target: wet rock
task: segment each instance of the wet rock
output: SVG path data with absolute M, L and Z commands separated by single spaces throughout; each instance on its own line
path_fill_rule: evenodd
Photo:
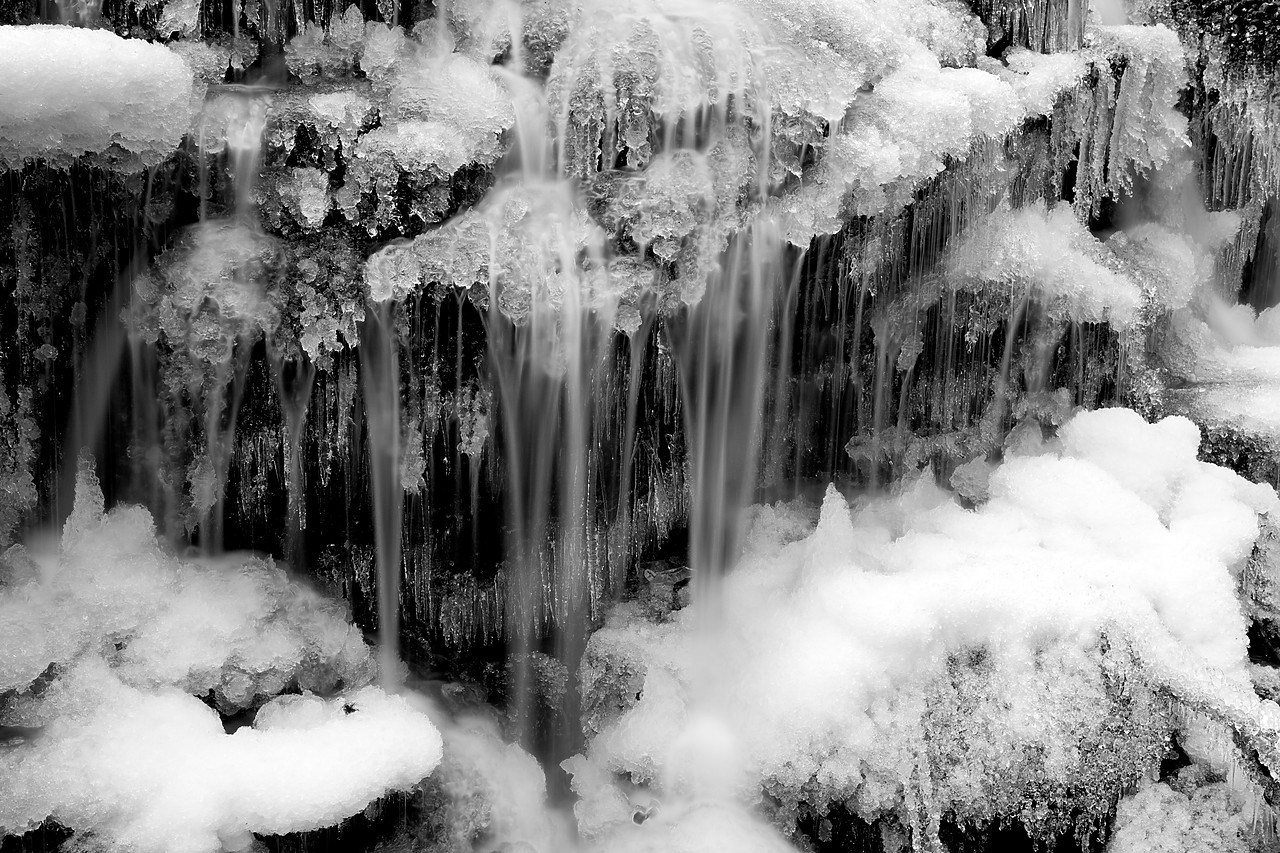
M 640 574 L 643 579 L 636 595 L 636 601 L 643 613 L 650 618 L 659 621 L 668 618 L 673 611 L 683 609 L 690 601 L 691 591 L 692 570 L 686 567 L 672 564 L 662 560 L 648 563 L 641 567 Z

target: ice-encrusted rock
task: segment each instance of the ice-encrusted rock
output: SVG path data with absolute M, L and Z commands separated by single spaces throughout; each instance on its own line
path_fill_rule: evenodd
M 866 821 L 889 813 L 927 839 L 943 814 L 966 826 L 1018 819 L 1036 837 L 1099 835 L 1118 794 L 1159 763 L 1169 730 L 1179 727 L 1191 752 L 1206 755 L 1199 728 L 1167 714 L 1166 692 L 1203 710 L 1225 729 L 1263 745 L 1276 720 L 1253 693 L 1246 662 L 1245 624 L 1236 596 L 1236 580 L 1258 537 L 1260 515 L 1279 506 L 1274 491 L 1197 460 L 1199 430 L 1183 418 L 1148 424 L 1133 412 L 1118 409 L 1079 414 L 1060 428 L 1058 438 L 1028 453 L 1011 454 L 987 477 L 985 503 L 967 510 L 923 479 L 890 500 L 861 501 L 852 512 L 837 492 L 829 491 L 816 531 L 801 518 L 782 524 L 778 509 L 763 511 L 742 563 L 725 581 L 721 642 L 709 648 L 694 632 L 698 603 L 658 625 L 623 605 L 589 644 L 583 667 L 586 762 L 673 801 L 686 794 L 669 774 L 679 736 L 693 718 L 693 695 L 718 697 L 710 705 L 743 745 L 745 759 L 788 828 L 801 802 L 822 812 L 832 802 L 845 803 Z M 713 673 L 701 668 L 696 648 L 716 661 Z M 601 794 L 582 801 L 611 809 Z
M 250 848 L 254 834 L 282 834 L 333 826 L 391 790 L 411 788 L 433 771 L 441 757 L 441 738 L 436 728 L 404 699 L 368 687 L 328 700 L 309 695 L 279 697 L 261 709 L 255 724 L 228 735 L 216 713 L 193 696 L 173 688 L 142 690 L 124 684 L 102 659 L 84 659 L 65 672 L 44 692 L 42 704 L 54 720 L 36 741 L 0 751 L 5 796 L 0 799 L 0 833 L 22 833 L 49 818 L 92 837 L 105 848 L 153 853 L 213 853 Z
M 1113 837 L 1107 846 L 1107 853 L 1246 853 L 1257 848 L 1248 839 L 1253 834 L 1252 819 L 1246 812 L 1241 797 L 1224 781 L 1195 785 L 1196 767 L 1181 772 L 1172 785 L 1161 783 L 1150 784 L 1119 803 Z
M 1162 410 L 1186 415 L 1205 428 L 1205 457 L 1235 468 L 1254 479 L 1280 484 L 1280 368 L 1280 309 L 1272 308 L 1257 315 L 1248 305 L 1228 305 L 1215 295 L 1205 294 L 1195 304 L 1175 313 L 1161 328 L 1157 351 L 1158 362 L 1169 378 L 1168 387 L 1162 391 L 1159 404 Z
M 65 529 L 58 557 L 37 556 L 42 568 L 38 576 L 5 588 L 0 598 L 0 692 L 24 692 L 46 669 L 66 666 L 86 656 L 107 658 L 123 683 L 139 688 L 177 687 L 195 696 L 209 696 L 217 707 L 228 713 L 256 706 L 288 687 L 325 693 L 368 684 L 376 671 L 371 651 L 337 605 L 291 580 L 268 559 L 240 557 L 201 564 L 177 560 L 158 545 L 150 516 L 137 506 L 102 512 L 101 493 L 88 471 L 82 471 L 75 509 Z M 33 706 L 34 721 L 44 722 Z
M 193 108 L 193 73 L 181 57 L 164 46 L 137 39 L 123 39 L 107 30 L 48 25 L 0 26 L 0 77 L 7 82 L 0 93 L 0 165 L 14 169 L 27 160 L 41 159 L 64 167 L 83 154 L 97 155 L 94 162 L 134 170 L 154 165 L 174 152 L 191 123 Z
M 176 560 L 158 545 L 149 515 L 138 507 L 104 512 L 102 494 L 89 466 L 81 465 L 73 511 L 63 531 L 60 554 L 0 590 L 0 725 L 40 733 L 32 740 L 0 749 L 0 834 L 21 834 L 51 818 L 111 849 L 199 853 L 246 849 L 255 834 L 284 834 L 335 825 L 391 790 L 409 790 L 431 772 L 441 758 L 441 737 L 427 716 L 404 700 L 367 685 L 375 671 L 371 652 L 337 606 L 296 584 L 265 559 L 240 559 L 200 565 Z M 258 708 L 253 725 L 228 734 L 216 709 L 226 714 Z
M 1016 303 L 1021 297 L 1035 298 L 1056 319 L 1107 324 L 1122 330 L 1137 321 L 1142 295 L 1139 286 L 1121 268 L 1113 253 L 1092 237 L 1067 204 L 1048 209 L 1043 205 L 1031 205 L 1014 211 L 996 211 L 963 236 L 948 260 L 948 284 L 959 290 L 969 290 Z
M 346 154 L 348 166 L 344 186 L 338 197 L 339 207 L 347 217 L 373 234 L 396 219 L 397 182 L 408 181 L 414 189 L 410 213 L 423 224 L 439 223 L 451 206 L 449 179 L 465 167 L 490 168 L 504 151 L 503 133 L 515 122 L 510 95 L 499 83 L 490 67 L 456 53 L 441 53 L 413 42 L 394 45 L 399 58 L 395 74 L 374 83 L 379 98 L 381 126 L 364 133 Z M 360 198 L 373 198 L 373 216 L 355 210 Z

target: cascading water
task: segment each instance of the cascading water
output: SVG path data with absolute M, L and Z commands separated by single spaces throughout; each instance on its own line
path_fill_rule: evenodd
M 399 386 L 400 372 L 393 314 L 387 306 L 379 306 L 366 319 L 363 330 L 362 387 L 365 403 L 375 545 L 379 663 L 383 684 L 392 688 L 398 683 L 400 666 L 399 645 L 401 567 L 401 541 L 403 518 L 403 499 Z
M 0 290 L 0 514 L 0 845 L 116 850 L 403 849 L 433 853 L 687 851 L 1092 849 L 1273 850 L 1280 688 L 1279 336 L 1276 317 L 1276 55 L 1252 7 L 1059 2 L 470 0 L 344 4 L 227 2 L 0 4 Z

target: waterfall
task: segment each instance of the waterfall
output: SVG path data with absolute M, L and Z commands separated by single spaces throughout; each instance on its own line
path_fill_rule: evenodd
M 400 371 L 393 316 L 388 306 L 377 306 L 365 321 L 361 370 L 361 382 L 365 403 L 375 545 L 379 663 L 380 676 L 384 685 L 393 688 L 400 681 L 399 628 L 400 624 L 401 542 L 403 519 L 403 499 L 400 401 L 399 397 Z
M 0 524 L 0 837 L 48 831 L 74 847 L 203 853 L 289 845 L 438 850 L 980 850 L 1008 842 L 1124 853 L 1173 831 L 1269 845 L 1280 733 L 1280 503 L 1280 116 L 1270 10 L 1173 4 L 917 0 L 374 0 L 365 4 L 167 0 L 138 4 L 16 2 L 0 17 L 0 336 Z

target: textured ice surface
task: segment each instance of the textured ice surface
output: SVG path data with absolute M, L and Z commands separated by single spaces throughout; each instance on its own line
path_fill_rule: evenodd
M 1105 323 L 1117 330 L 1146 327 L 1157 318 L 1187 307 L 1214 273 L 1216 252 L 1222 245 L 1220 221 L 1202 211 L 1178 215 L 1180 231 L 1155 223 L 1144 223 L 1099 240 L 1079 221 L 1078 210 L 1063 202 L 1049 208 L 1041 201 L 1013 210 L 999 208 L 980 220 L 956 241 L 944 267 L 948 287 L 1006 299 L 1012 304 L 1025 297 L 1034 300 L 1055 319 L 1086 323 Z
M 1216 297 L 1206 296 L 1199 304 L 1174 314 L 1169 331 L 1162 341 L 1162 355 L 1166 365 L 1181 387 L 1168 392 L 1169 406 L 1182 410 L 1205 427 L 1226 429 L 1236 433 L 1260 437 L 1273 444 L 1280 441 L 1280 308 L 1271 308 L 1257 315 L 1248 305 L 1228 305 Z
M 42 158 L 65 166 L 71 158 L 87 153 L 103 155 L 98 161 L 132 168 L 156 164 L 176 149 L 193 118 L 193 74 L 181 57 L 165 47 L 140 40 L 121 38 L 108 31 L 62 26 L 33 25 L 29 26 L 0 26 L 0 109 L 0 165 L 17 166 L 27 159 Z
M 490 66 L 456 53 L 441 53 L 412 41 L 383 45 L 385 52 L 395 51 L 395 71 L 374 81 L 381 126 L 359 137 L 350 150 L 344 188 L 339 196 L 339 206 L 350 221 L 359 221 L 371 234 L 397 217 L 395 198 L 397 185 L 406 174 L 414 185 L 423 188 L 410 212 L 426 224 L 438 223 L 449 206 L 448 178 L 468 164 L 491 167 L 504 150 L 503 134 L 515 122 L 511 95 L 499 83 Z M 355 210 L 356 202 L 371 195 L 375 203 L 373 217 Z M 384 57 L 379 67 L 387 66 L 391 59 Z
M 1062 204 L 1048 210 L 1042 203 L 1013 211 L 996 211 L 962 237 L 949 261 L 949 280 L 955 288 L 988 294 L 1007 293 L 1012 303 L 1025 296 L 1039 299 L 1054 316 L 1079 322 L 1107 323 L 1117 328 L 1127 327 L 1137 319 L 1142 293 L 1137 283 L 1119 269 L 1116 257 L 1082 225 L 1069 205 Z
M 40 558 L 40 577 L 3 590 L 0 602 L 0 691 L 26 691 L 50 665 L 64 666 L 84 657 L 106 657 L 121 680 L 137 688 L 173 686 L 195 695 L 210 695 L 225 712 L 253 707 L 289 686 L 324 692 L 367 684 L 374 674 L 373 659 L 358 630 L 346 622 L 342 608 L 294 582 L 268 559 L 244 557 L 194 563 L 176 559 L 158 545 L 150 514 L 134 506 L 103 513 L 91 500 L 93 485 L 82 485 L 57 556 Z
M 347 221 L 372 235 L 440 222 L 455 205 L 450 180 L 467 165 L 478 172 L 491 168 L 507 148 L 509 131 L 515 120 L 512 94 L 492 62 L 495 54 L 477 56 L 456 47 L 432 22 L 410 32 L 363 19 L 358 6 L 351 6 L 326 29 L 309 25 L 286 46 L 286 62 L 316 92 L 305 97 L 305 109 L 296 94 L 286 93 L 275 106 L 268 136 L 286 158 L 294 146 L 298 125 L 310 125 L 320 133 L 328 171 L 343 163 L 341 186 L 335 185 L 331 200 Z M 304 229 L 319 227 L 300 204 L 294 205 Z M 285 186 L 285 195 L 295 195 L 295 188 Z
M 1079 52 L 1068 52 L 1052 54 L 1043 54 L 1020 48 L 1016 48 L 1007 52 L 1004 58 L 1006 67 L 993 69 L 1014 88 L 1030 116 L 1049 115 L 1063 92 L 1075 87 L 1089 71 L 1089 60 Z
M 1139 180 L 1171 164 L 1177 156 L 1189 150 L 1187 118 L 1177 111 L 1179 92 L 1188 79 L 1184 50 L 1176 34 L 1166 26 L 1099 26 L 1090 33 L 1090 44 L 1099 57 L 1099 71 L 1105 74 L 1093 91 L 1093 103 L 1080 120 L 1082 135 L 1075 202 L 1079 210 L 1097 212 L 1104 196 L 1119 199 L 1132 195 Z M 1115 73 L 1119 74 L 1118 87 L 1111 82 Z
M 226 363 L 238 338 L 254 339 L 274 331 L 281 321 L 280 289 L 284 276 L 284 255 L 281 241 L 240 221 L 210 219 L 185 229 L 171 247 L 159 257 L 154 270 L 133 280 L 138 299 L 137 329 L 152 341 L 162 333 L 171 341 L 184 341 L 184 348 L 193 361 L 203 361 L 214 365 Z
M 1195 771 L 1195 767 L 1182 771 L 1172 785 L 1157 783 L 1148 785 L 1119 803 L 1113 837 L 1107 848 L 1108 853 L 1246 853 L 1252 849 L 1248 837 L 1252 828 L 1239 797 L 1226 783 L 1218 782 L 1197 786 L 1189 782 Z
M 1177 112 L 1178 91 L 1186 82 L 1184 51 L 1176 33 L 1164 25 L 1148 26 L 1099 26 L 1091 35 L 1091 45 L 1112 60 L 1123 59 L 1124 68 L 1114 106 L 1115 122 L 1111 130 L 1108 175 L 1126 194 L 1132 191 L 1132 179 L 1159 168 L 1189 147 L 1186 118 Z
M 804 246 L 813 234 L 835 233 L 848 214 L 875 215 L 894 205 L 902 206 L 919 183 L 943 171 L 945 158 L 964 158 L 973 144 L 983 138 L 1000 138 L 1015 128 L 1027 114 L 1021 100 L 1011 85 L 991 73 L 973 68 L 943 68 L 933 53 L 919 47 L 902 57 L 901 64 L 854 103 L 842 126 L 845 132 L 833 134 L 818 165 L 795 192 L 782 197 L 777 204 L 791 221 L 789 239 Z
M 602 266 L 604 234 L 576 202 L 571 186 L 564 182 L 531 182 L 527 184 L 506 184 L 492 192 L 480 206 L 464 213 L 435 230 L 414 239 L 391 244 L 373 255 L 366 266 L 365 278 L 372 300 L 401 299 L 424 285 L 437 284 L 467 288 L 478 284 L 486 298 L 495 297 L 504 313 L 517 322 L 524 322 L 533 306 L 556 311 L 567 298 L 584 307 L 592 300 L 589 266 Z
M 908 201 L 916 185 L 941 171 L 946 158 L 963 158 L 980 140 L 1002 138 L 1029 116 L 1046 113 L 1061 90 L 1077 85 L 1085 64 L 1023 61 L 1015 71 L 994 62 L 1000 73 L 970 67 L 984 51 L 985 27 L 966 9 L 956 4 L 908 1 L 882 3 L 758 2 L 697 7 L 665 2 L 628 3 L 624 12 L 611 2 L 589 3 L 557 54 L 546 88 L 551 115 L 562 137 L 564 170 L 586 178 L 617 164 L 628 170 L 645 170 L 682 125 L 731 110 L 736 123 L 745 115 L 759 161 L 750 167 L 766 172 L 756 180 L 782 195 L 777 207 L 790 221 L 791 240 L 804 245 L 814 233 L 834 233 L 845 213 L 873 214 Z
M 74 664 L 46 691 L 41 703 L 54 717 L 33 743 L 0 750 L 0 772 L 6 795 L 0 799 L 0 832 L 32 829 L 48 816 L 77 831 L 90 832 L 108 847 L 150 853 L 208 853 L 249 848 L 253 833 L 272 834 L 309 830 L 337 824 L 389 790 L 411 788 L 431 772 L 441 759 L 441 736 L 427 718 L 402 699 L 368 686 L 328 700 L 311 695 L 280 696 L 259 710 L 255 724 L 227 735 L 217 714 L 193 696 L 174 688 L 143 690 L 124 684 L 102 658 L 86 658 Z
M 688 783 L 679 772 L 677 744 L 691 717 L 689 685 L 698 677 L 742 749 L 753 775 L 779 800 L 844 801 L 867 818 L 901 807 L 903 796 L 921 798 L 922 806 L 980 822 L 1004 813 L 1045 831 L 1064 831 L 1022 798 L 1035 779 L 1054 779 L 1063 800 L 1091 790 L 1077 805 L 1100 818 L 1109 808 L 1100 792 L 1119 789 L 1161 756 L 1167 721 L 1153 690 L 1165 688 L 1255 726 L 1267 716 L 1249 684 L 1244 619 L 1235 594 L 1235 579 L 1258 534 L 1258 514 L 1280 508 L 1274 491 L 1197 460 L 1198 429 L 1182 417 L 1150 425 L 1130 410 L 1112 409 L 1078 414 L 1049 442 L 1010 450 L 986 481 L 986 501 L 969 510 L 924 478 L 905 485 L 895 497 L 849 504 L 833 489 L 828 491 L 815 529 L 806 511 L 782 505 L 757 509 L 744 558 L 725 582 L 720 634 L 697 654 L 697 603 L 657 626 L 624 605 L 591 641 L 584 672 L 589 763 L 675 798 Z M 597 791 L 583 801 L 580 821 L 607 823 L 617 806 Z M 698 659 L 715 660 L 714 673 L 698 669 Z M 1128 685 L 1122 697 L 1113 692 L 1115 676 Z
M 429 719 L 402 700 L 366 686 L 375 672 L 371 652 L 339 607 L 291 581 L 268 560 L 247 558 L 198 563 L 177 560 L 157 543 L 150 515 L 136 507 L 103 512 L 102 496 L 91 473 L 82 469 L 73 513 L 64 529 L 58 554 L 36 562 L 36 571 L 0 593 L 0 725 L 39 731 L 32 741 L 0 747 L 0 833 L 23 832 L 50 817 L 78 832 L 89 832 L 109 847 L 159 853 L 246 848 L 253 833 L 284 833 L 333 825 L 391 789 L 407 789 L 432 771 L 441 756 L 441 738 Z M 225 713 L 258 708 L 254 725 L 227 735 L 215 707 Z
M 1068 152 L 1083 133 L 1082 197 L 1086 206 L 1131 192 L 1135 178 L 1166 167 L 1186 143 L 1186 124 L 1171 110 L 1184 75 L 1181 49 L 1171 31 L 1158 27 L 1101 27 L 1088 50 L 1049 56 L 1015 48 L 1000 59 L 985 56 L 985 29 L 969 10 L 955 3 L 909 0 L 888 3 L 752 2 L 699 6 L 654 0 L 638 4 L 596 0 L 545 17 L 532 11 L 527 36 L 545 25 L 555 56 L 544 89 L 489 66 L 485 50 L 509 48 L 513 21 L 485 3 L 464 3 L 450 14 L 454 30 L 418 27 L 408 37 L 349 11 L 326 32 L 307 30 L 289 48 L 297 71 L 325 76 L 362 71 L 381 124 L 344 139 L 345 185 L 334 190 L 334 205 L 374 235 L 402 220 L 405 182 L 415 187 L 406 213 L 431 227 L 451 211 L 450 178 L 469 164 L 492 167 L 510 140 L 519 140 L 526 167 L 550 165 L 583 182 L 583 204 L 624 259 L 606 261 L 614 291 L 659 290 L 661 306 L 697 302 L 731 235 L 763 209 L 796 245 L 839 230 L 850 217 L 889 214 L 913 202 L 920 187 L 955 163 L 998 148 L 1028 120 L 1066 110 L 1054 145 Z M 465 285 L 488 279 L 477 216 L 468 211 L 416 243 L 417 260 L 395 245 L 371 265 L 374 292 L 399 298 L 432 281 Z M 1121 286 L 1105 308 L 1122 326 L 1137 320 L 1133 288 Z M 1060 274 L 1056 283 L 1070 287 L 1098 314 L 1098 294 Z M 310 227 L 296 179 L 284 188 L 305 227 Z M 1107 271 L 1081 261 L 1092 283 L 1103 283 Z M 624 327 L 634 327 L 635 308 L 624 296 Z M 521 262 L 495 255 L 495 267 L 514 270 Z

